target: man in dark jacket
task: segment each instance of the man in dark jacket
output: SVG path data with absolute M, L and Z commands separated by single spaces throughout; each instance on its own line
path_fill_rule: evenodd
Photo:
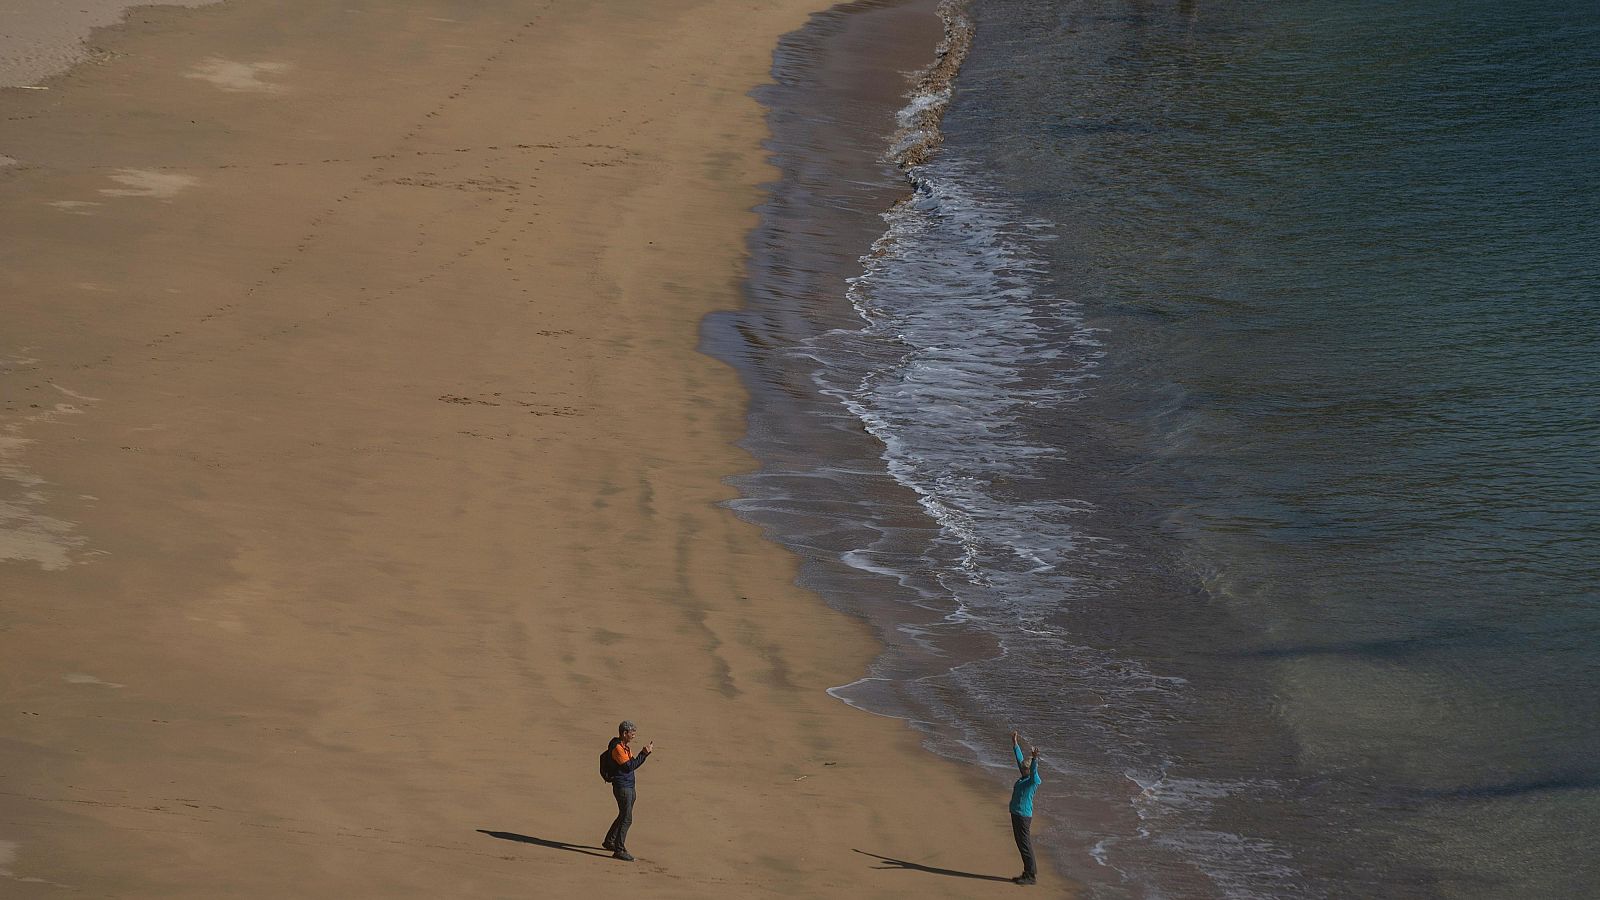
M 602 843 L 602 847 L 613 852 L 613 857 L 620 860 L 634 861 L 626 848 L 626 836 L 632 820 L 632 811 L 636 797 L 634 771 L 642 766 L 653 750 L 653 742 L 647 744 L 636 757 L 629 746 L 636 735 L 636 726 L 632 721 L 626 720 L 619 724 L 618 730 L 619 736 L 610 740 L 611 786 L 618 809 L 618 814 Z

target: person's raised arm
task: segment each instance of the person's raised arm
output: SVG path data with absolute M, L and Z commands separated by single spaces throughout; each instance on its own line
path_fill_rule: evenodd
M 1021 746 L 1019 732 L 1014 730 L 1012 733 L 1012 747 L 1016 764 L 1020 773 L 1025 775 L 1029 773 L 1025 763 L 1024 753 Z
M 1037 747 L 1033 747 L 1029 761 L 1029 765 L 1026 773 L 1032 783 L 1036 785 L 1042 782 L 1038 767 L 1039 752 Z

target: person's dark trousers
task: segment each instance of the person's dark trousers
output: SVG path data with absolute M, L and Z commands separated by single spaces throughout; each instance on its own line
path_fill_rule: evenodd
M 1031 818 L 1012 813 L 1011 818 L 1015 840 L 1024 865 L 1023 876 L 1030 877 L 1036 877 L 1036 862 L 1031 843 Z
M 636 797 L 635 786 L 625 786 L 613 783 L 612 788 L 619 812 L 607 833 L 605 843 L 618 851 L 625 851 L 627 834 L 632 820 L 632 812 Z

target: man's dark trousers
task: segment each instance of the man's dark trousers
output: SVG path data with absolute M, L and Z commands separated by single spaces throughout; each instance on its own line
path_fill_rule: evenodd
M 632 812 L 636 797 L 636 791 L 633 785 L 612 784 L 613 794 L 618 806 L 618 814 L 608 831 L 605 842 L 617 851 L 625 850 L 627 833 L 632 821 Z
M 1036 861 L 1031 845 L 1031 818 L 1012 813 L 1011 818 L 1015 840 L 1022 859 L 1024 869 L 1022 875 L 1030 877 L 1036 877 Z

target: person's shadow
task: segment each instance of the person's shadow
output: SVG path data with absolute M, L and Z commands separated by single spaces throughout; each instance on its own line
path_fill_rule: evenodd
M 854 852 L 882 861 L 885 865 L 872 866 L 876 870 L 893 870 L 914 871 L 947 876 L 1002 882 L 1010 882 L 1012 878 L 928 866 L 908 861 L 887 857 L 853 848 Z
M 610 859 L 612 854 L 600 847 L 589 845 L 575 845 L 558 841 L 529 836 L 511 832 L 477 829 L 478 832 L 495 838 L 573 852 L 586 855 Z

